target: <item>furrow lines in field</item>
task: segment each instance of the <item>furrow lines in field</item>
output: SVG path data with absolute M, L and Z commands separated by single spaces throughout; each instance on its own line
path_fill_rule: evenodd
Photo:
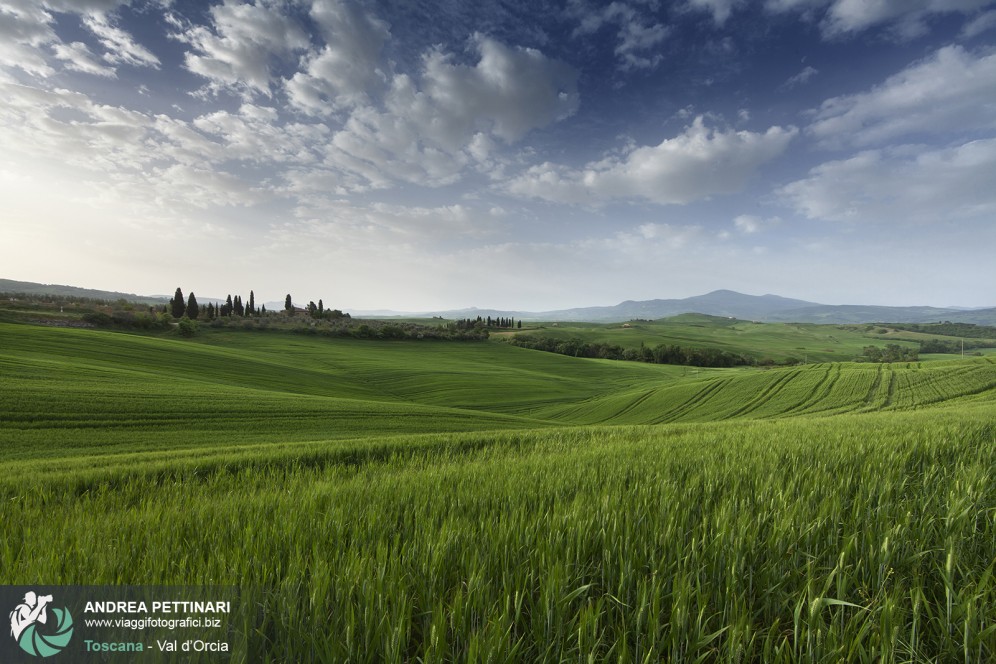
M 820 390 L 827 382 L 835 369 L 835 365 L 828 364 L 819 380 L 813 386 L 795 405 L 783 410 L 779 414 L 787 415 L 801 412 L 811 403 L 818 401 L 817 395 L 826 394 Z M 840 368 L 836 365 L 836 375 L 834 381 L 831 381 L 831 388 L 840 372 Z M 810 368 L 810 372 L 815 371 L 815 368 Z
M 745 413 L 757 410 L 758 407 L 768 401 L 786 385 L 798 377 L 802 373 L 798 370 L 788 372 L 774 380 L 754 398 L 746 403 L 741 407 L 731 413 L 724 414 L 720 419 L 727 419 L 739 416 Z
M 679 404 L 675 409 L 654 420 L 654 423 L 659 423 L 675 421 L 689 412 L 718 392 L 731 382 L 730 378 L 718 379 L 711 381 L 688 400 Z
M 645 392 L 625 406 L 611 417 L 614 418 L 618 418 L 632 411 L 645 402 L 652 396 L 659 391 L 655 389 L 652 389 Z
M 870 388 L 864 400 L 866 406 L 871 407 L 874 399 L 881 386 L 883 373 L 883 365 L 878 365 L 875 379 Z

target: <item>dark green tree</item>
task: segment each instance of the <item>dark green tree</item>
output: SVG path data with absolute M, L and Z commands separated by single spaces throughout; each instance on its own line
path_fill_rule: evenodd
M 189 294 L 186 307 L 186 314 L 191 320 L 195 320 L 198 318 L 200 310 L 193 291 L 192 290 Z
M 324 315 L 324 307 L 322 299 L 319 299 L 318 306 L 318 318 L 322 318 Z
M 172 314 L 174 318 L 181 318 L 185 312 L 185 301 L 181 289 L 177 287 L 174 297 L 171 301 L 170 305 Z
M 294 311 L 291 295 L 287 293 L 285 300 L 285 310 L 288 314 L 293 315 Z
M 254 300 L 254 293 L 252 289 L 250 292 L 248 308 L 247 314 L 251 316 L 256 315 L 256 310 Z
M 232 297 L 230 294 L 227 296 L 226 303 L 222 307 L 221 315 L 225 317 L 231 316 L 234 310 L 234 306 L 233 304 Z
M 234 301 L 234 310 L 235 314 L 241 317 L 245 315 L 245 309 L 242 301 L 241 296 L 236 295 Z
M 197 325 L 188 317 L 185 316 L 180 319 L 178 326 L 178 330 L 181 335 L 185 337 L 191 337 L 197 332 Z

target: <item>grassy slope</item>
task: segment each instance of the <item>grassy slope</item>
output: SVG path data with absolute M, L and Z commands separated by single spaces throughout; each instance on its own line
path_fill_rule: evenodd
M 796 416 L 918 407 L 996 388 L 996 364 L 988 358 L 896 365 L 834 363 L 768 370 L 708 370 L 570 358 L 498 344 L 358 341 L 279 333 L 207 332 L 195 341 L 97 331 L 0 324 L 0 428 L 12 444 L 0 451 L 0 458 L 17 459 L 272 443 L 416 433 L 533 428 L 557 425 L 634 424 Z
M 641 345 L 671 344 L 690 347 L 714 348 L 747 355 L 760 360 L 768 359 L 781 363 L 791 358 L 813 362 L 834 362 L 849 361 L 861 356 L 864 348 L 869 345 L 884 347 L 888 342 L 915 347 L 920 340 L 937 339 L 958 342 L 956 337 L 894 330 L 887 327 L 864 325 L 831 325 L 784 323 L 761 323 L 696 314 L 687 314 L 655 321 L 634 321 L 623 324 L 566 323 L 531 325 L 520 331 L 500 331 L 493 334 L 496 339 L 507 338 L 519 333 L 562 339 L 577 337 L 591 343 L 606 343 L 628 348 L 637 348 Z
M 0 428 L 8 442 L 0 452 L 0 458 L 60 457 L 68 453 L 114 453 L 209 446 L 359 437 L 408 433 L 539 427 L 551 424 L 532 417 L 534 408 L 589 399 L 642 382 L 667 383 L 680 379 L 680 369 L 633 364 L 586 362 L 494 344 L 380 342 L 321 338 L 283 333 L 207 332 L 195 341 L 98 331 L 0 324 Z
M 701 370 L 569 358 L 496 344 L 404 343 L 334 340 L 286 334 L 208 333 L 194 340 L 0 324 L 0 583 L 235 584 L 243 588 L 254 661 L 473 661 L 475 652 L 503 661 L 619 660 L 824 661 L 983 661 L 996 655 L 996 630 L 989 611 L 996 599 L 994 451 L 996 364 L 988 359 L 891 366 L 840 364 L 769 370 Z M 687 422 L 649 427 L 620 425 L 663 420 Z

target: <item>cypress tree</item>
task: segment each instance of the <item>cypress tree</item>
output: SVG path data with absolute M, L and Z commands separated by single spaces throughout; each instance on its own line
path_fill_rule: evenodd
M 254 293 L 252 289 L 250 292 L 248 310 L 248 315 L 252 316 L 256 314 L 254 299 Z
M 186 315 L 192 320 L 196 320 L 199 315 L 199 307 L 193 291 L 191 291 L 189 295 L 186 307 Z
M 231 294 L 227 296 L 226 302 L 222 310 L 222 315 L 227 317 L 232 315 L 234 308 Z
M 288 314 L 293 315 L 294 311 L 293 306 L 291 295 L 287 293 L 285 300 L 285 310 Z
M 234 300 L 235 314 L 241 317 L 245 315 L 245 310 L 242 301 L 241 296 L 236 295 Z
M 171 313 L 174 318 L 181 318 L 185 312 L 185 303 L 181 289 L 177 287 L 173 300 L 171 302 Z
M 322 299 L 320 299 L 318 303 L 318 317 L 321 318 L 324 316 L 324 307 Z

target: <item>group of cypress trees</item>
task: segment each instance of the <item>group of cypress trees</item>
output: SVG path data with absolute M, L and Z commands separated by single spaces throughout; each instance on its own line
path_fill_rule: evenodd
M 202 315 L 202 308 L 204 316 L 208 321 L 218 317 L 227 317 L 236 316 L 243 317 L 264 316 L 267 312 L 264 304 L 260 309 L 255 308 L 254 291 L 250 290 L 248 304 L 244 304 L 242 297 L 238 295 L 234 297 L 230 294 L 226 297 L 226 303 L 216 306 L 212 302 L 203 308 L 198 305 L 194 292 L 190 292 L 189 296 L 185 299 L 179 286 L 168 305 L 164 305 L 164 313 L 171 313 L 173 317 L 178 318 L 186 317 L 195 321 Z
M 522 325 L 521 321 L 517 321 L 512 317 L 497 317 L 493 318 L 489 316 L 485 319 L 478 315 L 475 320 L 470 318 L 457 320 L 455 323 L 456 328 L 462 330 L 467 330 L 475 328 L 507 328 L 509 329 L 517 327 L 521 330 Z
M 175 318 L 185 317 L 195 320 L 201 317 L 210 320 L 220 317 L 254 317 L 265 316 L 267 312 L 265 305 L 257 308 L 255 304 L 254 291 L 250 291 L 247 304 L 240 295 L 228 295 L 224 304 L 217 305 L 210 303 L 205 307 L 199 306 L 193 292 L 185 299 L 181 288 L 178 287 L 173 297 L 168 304 L 163 306 L 163 312 L 171 314 Z M 318 303 L 310 302 L 306 311 L 312 318 L 332 320 L 340 318 L 349 318 L 350 316 L 337 309 L 326 309 L 321 298 Z M 290 294 L 286 295 L 284 310 L 287 314 L 293 316 L 296 311 Z

